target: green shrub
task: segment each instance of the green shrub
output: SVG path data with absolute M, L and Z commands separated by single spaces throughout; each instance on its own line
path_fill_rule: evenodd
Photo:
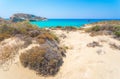
M 95 26 L 93 27 L 92 27 L 91 31 L 100 31 L 100 26 Z
M 50 34 L 52 38 L 56 40 L 58 43 L 60 41 L 58 37 L 53 33 L 51 32 Z
M 96 26 L 89 28 L 85 29 L 86 32 L 90 32 L 92 34 L 89 34 L 93 36 L 97 35 L 110 34 L 115 34 L 118 38 L 120 35 L 120 26 L 118 25 L 114 25 L 110 24 L 112 25 L 106 24 L 105 25 L 97 26 Z
M 114 31 L 120 31 L 120 26 L 114 26 Z
M 115 31 L 114 34 L 119 37 L 120 37 L 120 29 L 119 31 Z
M 79 28 L 72 26 L 68 26 L 64 27 L 64 30 L 73 31 L 73 30 L 77 30 Z
M 99 26 L 94 26 L 92 27 L 83 29 L 87 32 L 96 32 L 101 30 L 101 27 Z

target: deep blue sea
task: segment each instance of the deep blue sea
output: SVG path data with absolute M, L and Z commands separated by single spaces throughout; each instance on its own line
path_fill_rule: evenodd
M 82 27 L 83 25 L 97 22 L 111 20 L 115 20 L 113 19 L 49 19 L 45 21 L 34 21 L 29 23 L 36 25 L 41 28 L 44 28 L 55 27 L 59 26 L 64 27 L 71 26 L 78 27 Z

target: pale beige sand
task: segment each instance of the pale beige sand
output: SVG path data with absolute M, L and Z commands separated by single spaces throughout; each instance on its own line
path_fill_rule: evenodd
M 53 30 L 53 32 L 54 32 L 59 36 L 62 34 L 64 34 L 68 37 L 64 39 L 61 38 L 61 45 L 68 46 L 70 49 L 67 50 L 66 57 L 64 58 L 64 62 L 60 70 L 56 76 L 54 77 L 42 77 L 35 74 L 35 72 L 26 68 L 23 68 L 20 63 L 19 60 L 14 62 L 14 64 L 10 65 L 9 70 L 7 71 L 3 71 L 3 69 L 0 69 L 0 79 L 120 79 L 120 61 L 119 63 L 120 57 L 120 50 L 110 48 L 109 44 L 110 42 L 113 43 L 120 44 L 120 41 L 118 41 L 114 39 L 109 36 L 100 36 L 92 37 L 88 35 L 90 34 L 85 33 L 82 31 L 76 31 L 67 33 L 66 31 L 57 30 Z M 93 48 L 85 46 L 88 44 L 94 41 L 98 41 L 104 47 L 97 47 Z M 98 55 L 97 51 L 101 50 L 102 52 L 99 54 Z M 102 40 L 105 42 L 100 42 Z M 18 57 L 15 58 L 18 59 Z

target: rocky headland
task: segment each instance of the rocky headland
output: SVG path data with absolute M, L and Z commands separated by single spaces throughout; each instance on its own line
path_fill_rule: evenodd
M 47 19 L 47 18 L 33 15 L 31 14 L 18 13 L 14 14 L 10 17 L 10 19 L 13 23 L 14 22 L 29 21 L 42 21 Z

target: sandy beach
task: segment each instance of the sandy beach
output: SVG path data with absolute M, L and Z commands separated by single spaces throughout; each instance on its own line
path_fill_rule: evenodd
M 81 30 L 73 31 L 68 32 L 63 30 L 51 30 L 60 38 L 60 42 L 61 46 L 65 46 L 68 47 L 66 54 L 66 57 L 64 57 L 64 62 L 60 69 L 60 71 L 53 77 L 44 77 L 37 75 L 34 71 L 27 69 L 29 68 L 24 68 L 21 64 L 19 60 L 19 56 L 16 56 L 12 62 L 12 63 L 7 64 L 3 67 L 0 67 L 0 79 L 120 79 L 120 62 L 119 64 L 120 56 L 120 50 L 111 48 L 109 44 L 111 43 L 120 44 L 120 41 L 119 41 L 115 39 L 110 36 L 104 36 L 106 35 L 92 37 L 87 33 Z M 100 46 L 93 47 L 89 47 L 86 45 L 94 41 L 99 42 Z M 61 36 L 64 35 L 65 37 Z

